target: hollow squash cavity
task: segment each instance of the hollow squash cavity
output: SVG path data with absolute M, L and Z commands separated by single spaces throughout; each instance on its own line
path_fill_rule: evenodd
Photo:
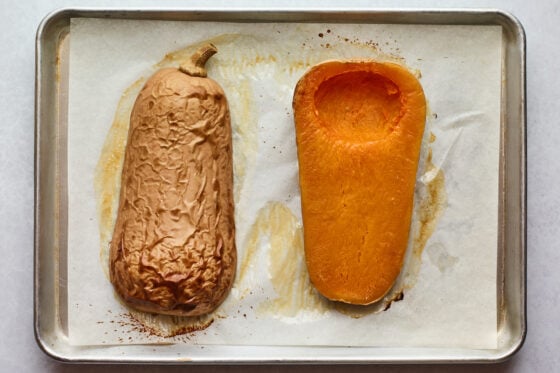
M 315 107 L 321 122 L 333 135 L 350 142 L 379 140 L 385 137 L 393 130 L 401 116 L 402 105 L 400 91 L 394 82 L 378 74 L 365 71 L 354 71 L 335 76 L 321 83 L 315 94 Z

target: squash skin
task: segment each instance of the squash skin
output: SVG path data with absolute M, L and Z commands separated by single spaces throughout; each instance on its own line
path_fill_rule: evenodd
M 426 100 L 420 83 L 409 71 L 397 64 L 367 60 L 329 61 L 314 66 L 299 81 L 294 91 L 293 105 L 297 142 L 306 263 L 311 281 L 320 293 L 329 299 L 353 304 L 366 305 L 378 301 L 390 290 L 401 270 L 408 242 L 413 204 L 415 182 L 426 116 Z

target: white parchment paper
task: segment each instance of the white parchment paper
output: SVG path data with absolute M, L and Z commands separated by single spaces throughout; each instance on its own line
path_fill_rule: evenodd
M 70 57 L 68 147 L 69 226 L 68 233 L 68 326 L 70 342 L 76 345 L 104 345 L 130 343 L 168 343 L 227 344 L 463 347 L 470 348 L 496 348 L 497 338 L 496 270 L 497 264 L 498 178 L 502 49 L 501 27 L 487 26 L 417 26 L 361 24 L 324 24 L 218 23 L 73 19 L 71 24 Z M 230 104 L 234 137 L 237 248 L 240 261 L 237 280 L 226 302 L 210 317 L 214 322 L 204 330 L 181 337 L 166 338 L 137 327 L 129 317 L 129 311 L 115 298 L 100 251 L 99 217 L 94 186 L 95 172 L 122 93 L 140 78 L 146 79 L 167 53 L 208 40 L 215 43 L 220 52 L 208 62 L 209 75 L 223 86 Z M 430 110 L 423 147 L 424 160 L 429 145 L 434 168 L 418 174 L 418 185 L 429 182 L 436 170 L 445 176 L 446 204 L 425 247 L 417 259 L 420 264 L 413 281 L 407 285 L 404 298 L 383 312 L 357 314 L 339 309 L 308 290 L 287 289 L 278 280 L 279 276 L 297 276 L 286 281 L 296 287 L 306 279 L 301 249 L 301 217 L 297 173 L 297 159 L 291 102 L 294 85 L 309 67 L 326 59 L 371 58 L 397 60 L 420 74 Z M 413 225 L 420 225 L 416 207 Z M 185 320 L 171 320 L 179 324 Z

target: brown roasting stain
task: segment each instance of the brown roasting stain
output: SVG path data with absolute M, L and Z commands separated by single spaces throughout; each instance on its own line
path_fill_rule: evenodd
M 244 256 L 240 262 L 238 281 L 241 285 L 242 293 L 242 298 L 247 295 L 252 287 L 246 283 L 248 272 L 253 269 L 260 251 L 266 249 L 268 264 L 268 273 L 276 296 L 261 302 L 258 311 L 262 313 L 288 317 L 295 317 L 299 311 L 306 310 L 325 311 L 328 301 L 318 294 L 309 279 L 304 257 L 302 226 L 287 206 L 279 202 L 270 202 L 260 209 L 248 235 Z
M 109 271 L 108 267 L 109 257 L 109 245 L 112 235 L 116 217 L 116 213 L 118 206 L 118 197 L 120 193 L 120 178 L 124 157 L 124 151 L 127 141 L 130 112 L 138 93 L 145 82 L 145 78 L 140 78 L 124 91 L 118 104 L 114 119 L 102 149 L 100 157 L 95 169 L 94 180 L 94 188 L 97 199 L 97 210 L 99 218 L 99 230 L 101 247 L 100 252 L 100 258 L 105 275 L 109 280 Z
M 123 331 L 128 333 L 135 332 L 139 333 L 146 337 L 174 338 L 173 341 L 189 340 L 189 335 L 198 331 L 202 331 L 212 325 L 216 318 L 226 318 L 216 311 L 209 314 L 193 317 L 187 317 L 150 313 L 133 309 L 127 306 L 114 290 L 113 295 L 115 300 L 128 310 L 128 312 L 111 316 L 112 311 L 108 309 L 107 314 L 111 319 L 109 323 L 118 325 Z M 96 323 L 103 323 L 101 320 Z
M 272 285 L 276 293 L 276 297 L 262 303 L 259 308 L 260 312 L 288 317 L 293 317 L 303 310 L 310 310 L 323 312 L 327 310 L 328 301 L 317 292 L 310 281 L 305 262 L 303 240 L 303 229 L 297 218 L 284 204 L 277 202 L 271 202 L 264 207 L 259 215 L 259 234 L 268 236 L 269 243 L 268 258 L 268 271 Z
M 206 329 L 214 322 L 214 318 L 210 315 L 195 317 L 183 317 L 163 315 L 153 314 L 131 310 L 129 313 L 121 314 L 121 320 L 117 323 L 121 326 L 126 327 L 130 330 L 153 336 L 165 338 L 170 338 L 189 334 Z
M 426 184 L 426 195 L 420 201 L 419 215 L 418 218 L 419 226 L 414 236 L 413 247 L 414 254 L 420 256 L 425 248 L 427 241 L 434 231 L 440 216 L 446 207 L 447 197 L 445 190 L 445 177 L 443 171 L 435 166 L 432 162 L 432 149 L 430 148 L 428 152 L 425 169 L 425 174 L 430 174 L 434 176 Z
M 294 72 L 298 72 L 304 69 L 311 67 L 312 63 L 309 61 L 297 60 L 293 60 L 295 61 L 289 61 L 287 67 L 284 68 L 289 72 L 287 73 L 293 74 Z
M 256 159 L 257 147 L 258 138 L 254 129 L 258 122 L 257 117 L 253 114 L 254 108 L 254 104 L 251 100 L 252 95 L 250 81 L 246 78 L 239 77 L 235 83 L 235 87 L 231 87 L 227 81 L 223 82 L 224 88 L 228 94 L 228 101 L 237 100 L 236 106 L 231 106 L 232 114 L 232 125 L 235 129 L 233 135 L 234 161 L 233 159 L 234 175 L 234 200 L 239 201 L 241 194 L 241 187 L 245 179 L 248 166 Z M 238 214 L 237 209 L 234 213 Z M 237 106 L 238 110 L 234 110 Z
M 344 315 L 357 319 L 368 315 L 388 310 L 393 302 L 397 302 L 404 299 L 404 290 L 400 288 L 395 288 L 390 291 L 391 292 L 379 301 L 369 305 L 356 305 L 337 302 L 332 302 L 335 310 Z
M 392 303 L 395 302 L 402 301 L 404 298 L 404 293 L 402 290 L 394 296 L 387 304 L 383 311 L 387 311 L 391 306 Z
M 415 193 L 416 207 L 411 228 L 411 241 L 408 255 L 405 259 L 404 273 L 401 274 L 401 279 L 388 295 L 385 310 L 389 310 L 391 302 L 401 300 L 400 295 L 404 295 L 404 291 L 413 288 L 416 283 L 422 263 L 422 254 L 429 239 L 435 230 L 437 224 L 447 205 L 447 195 L 445 187 L 445 176 L 443 170 L 435 165 L 432 158 L 433 156 L 431 144 L 436 141 L 436 137 L 434 133 L 430 131 L 427 149 L 423 164 L 422 181 L 417 182 Z
M 246 244 L 244 246 L 244 254 L 239 263 L 238 272 L 236 282 L 243 284 L 247 279 L 247 274 L 255 264 L 257 252 L 261 237 L 261 233 L 266 230 L 265 220 L 263 210 L 260 210 L 255 221 L 251 227 Z M 249 287 L 242 292 L 245 296 L 250 291 Z
M 274 63 L 278 61 L 274 55 L 263 56 L 257 55 L 255 58 L 255 64 L 266 63 Z
M 367 49 L 373 51 L 380 58 L 401 63 L 405 63 L 405 59 L 400 55 L 400 49 L 397 47 L 392 47 L 391 53 L 385 50 L 390 47 L 387 41 L 383 47 L 379 42 L 372 40 L 365 40 L 355 37 L 351 38 L 346 36 L 340 35 L 335 36 L 339 42 L 343 42 L 359 48 Z

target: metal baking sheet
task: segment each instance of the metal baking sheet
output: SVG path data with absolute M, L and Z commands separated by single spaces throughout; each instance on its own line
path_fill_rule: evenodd
M 514 17 L 498 10 L 360 10 L 344 11 L 255 9 L 250 11 L 202 10 L 63 9 L 47 16 L 38 28 L 36 57 L 35 247 L 35 332 L 38 343 L 48 355 L 61 360 L 74 362 L 231 363 L 360 363 L 489 362 L 504 360 L 514 354 L 522 345 L 526 332 L 526 261 L 525 190 L 526 186 L 525 101 L 525 37 L 522 27 Z M 317 22 L 470 25 L 501 25 L 503 32 L 502 108 L 499 189 L 498 276 L 498 348 L 492 350 L 437 348 L 331 347 L 192 345 L 185 344 L 165 345 L 75 346 L 68 344 L 66 284 L 67 199 L 66 184 L 66 142 L 68 75 L 68 54 L 70 19 L 78 17 L 125 19 L 244 22 Z

